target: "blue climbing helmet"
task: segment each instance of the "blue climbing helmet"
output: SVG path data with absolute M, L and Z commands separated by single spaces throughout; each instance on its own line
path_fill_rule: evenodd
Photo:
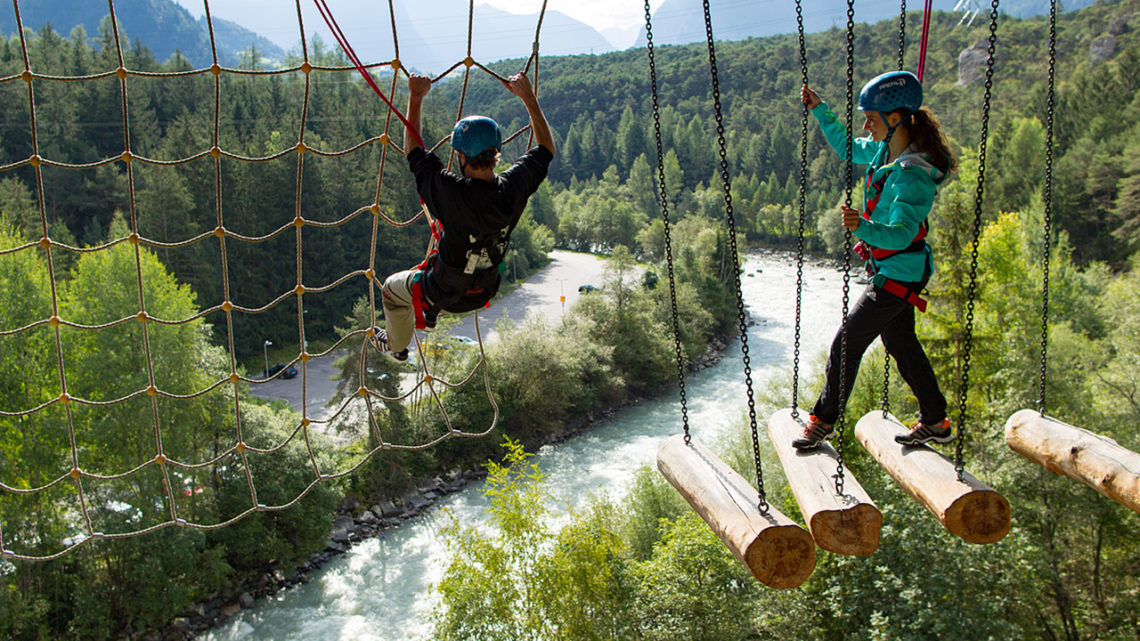
M 496 152 L 501 151 L 502 141 L 501 131 L 497 123 L 491 118 L 476 115 L 463 118 L 454 125 L 451 141 L 452 148 L 462 153 L 470 159 L 478 156 L 489 148 L 493 148 Z
M 922 86 L 915 74 L 905 71 L 895 71 L 882 74 L 874 78 L 865 85 L 859 94 L 858 109 L 886 113 L 902 109 L 910 111 L 916 111 L 922 106 L 923 94 Z

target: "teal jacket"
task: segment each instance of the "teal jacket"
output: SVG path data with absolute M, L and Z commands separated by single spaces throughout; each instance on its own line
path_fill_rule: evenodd
M 909 147 L 891 163 L 886 164 L 887 146 L 866 137 L 852 140 L 852 163 L 868 166 L 864 195 L 864 213 L 871 209 L 869 220 L 866 214 L 853 235 L 872 247 L 887 250 L 903 250 L 912 244 L 930 212 L 938 188 L 946 178 L 946 174 L 933 166 L 927 156 Z M 927 244 L 922 251 L 897 253 L 881 259 L 871 259 L 872 270 L 892 280 L 915 283 L 927 279 L 934 272 L 930 248 Z M 831 147 L 845 157 L 849 137 L 845 127 L 824 102 L 811 111 Z

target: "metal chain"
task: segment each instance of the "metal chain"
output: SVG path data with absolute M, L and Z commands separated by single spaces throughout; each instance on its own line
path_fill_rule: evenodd
M 900 72 L 904 69 L 905 39 L 906 25 L 906 0 L 901 0 L 901 6 L 899 19 L 898 42 L 898 52 L 897 67 Z
M 962 482 L 964 474 L 964 425 L 968 392 L 974 312 L 977 284 L 977 266 L 979 241 L 982 222 L 982 205 L 984 196 L 986 152 L 992 88 L 993 69 L 996 47 L 996 36 L 999 0 L 991 0 L 991 20 L 988 41 L 984 99 L 978 158 L 979 170 L 975 198 L 975 212 L 972 244 L 962 367 L 958 397 L 958 407 L 959 417 L 955 453 L 955 466 L 958 481 Z
M 901 0 L 898 27 L 898 42 L 897 69 L 900 71 L 904 70 L 906 33 L 906 0 Z M 885 420 L 889 414 L 890 406 L 889 394 L 890 374 L 890 357 L 889 353 L 884 353 L 883 382 L 883 387 L 881 401 L 881 410 L 882 416 Z
M 839 404 L 839 414 L 836 424 L 837 440 L 836 444 L 837 458 L 837 468 L 834 476 L 836 492 L 840 495 L 844 494 L 845 407 L 849 390 L 846 390 L 846 375 L 848 366 L 847 351 L 847 318 L 850 299 L 851 231 L 844 229 L 842 318 L 840 333 L 840 371 L 838 396 Z M 846 90 L 847 105 L 845 117 L 847 136 L 845 176 L 845 206 L 850 208 L 853 195 L 853 145 L 852 130 L 853 126 L 854 76 L 854 0 L 847 0 L 847 41 L 846 45 L 847 63 Z
M 1047 356 L 1048 326 L 1048 303 L 1050 264 L 1052 215 L 1052 170 L 1054 135 L 1056 36 L 1056 19 L 1057 5 L 1056 0 L 1051 0 L 1048 81 L 1046 125 L 1047 132 L 1045 166 L 1045 180 L 1043 197 L 1044 207 L 1043 284 L 1042 288 L 1041 353 L 1039 384 L 1038 412 L 1043 416 L 1046 410 Z
M 763 515 L 769 511 L 763 479 L 749 352 L 747 340 L 747 325 L 740 276 L 740 267 L 728 169 L 725 133 L 720 97 L 719 82 L 709 0 L 703 0 L 703 6 L 707 40 L 719 155 L 720 159 L 719 167 L 722 180 L 730 247 L 733 263 L 733 274 L 736 291 L 738 318 L 745 376 L 747 400 L 758 487 L 758 508 Z
M 798 211 L 797 250 L 797 273 L 795 315 L 793 367 L 792 414 L 794 419 L 799 419 L 798 394 L 798 381 L 799 377 L 802 318 L 803 267 L 804 259 L 806 203 L 808 122 L 809 112 L 805 104 L 802 109 Z M 806 56 L 805 33 L 803 19 L 802 0 L 796 0 L 796 9 L 802 81 L 802 86 L 809 86 Z
M 658 90 L 654 51 L 650 3 L 646 0 L 645 9 L 647 47 L 650 75 L 653 118 L 657 153 L 658 189 L 664 224 L 664 237 L 670 293 L 671 312 L 683 431 L 685 444 L 689 444 L 691 440 L 687 411 L 683 353 L 679 329 L 673 257 L 672 251 L 669 212 L 663 160 L 663 151 L 658 96 Z
M 890 362 L 891 358 L 889 353 L 884 352 L 883 386 L 881 401 L 881 407 L 882 417 L 886 419 L 890 410 L 889 392 L 890 374 Z

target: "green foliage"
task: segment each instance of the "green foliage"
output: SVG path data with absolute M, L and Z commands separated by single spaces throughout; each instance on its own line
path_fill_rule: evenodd
M 650 559 L 634 564 L 632 572 L 637 582 L 635 606 L 642 616 L 639 622 L 645 639 L 664 640 L 698 639 L 706 641 L 748 638 L 752 622 L 743 613 L 750 611 L 750 602 L 759 589 L 748 570 L 731 555 L 720 540 L 696 514 L 689 512 L 663 527 L 661 540 L 656 544 Z
M 542 526 L 540 518 L 546 514 L 541 473 L 535 464 L 526 462 L 530 455 L 516 442 L 506 438 L 504 464 L 489 461 L 485 493 L 491 501 L 490 513 L 492 524 L 498 531 L 498 537 L 492 537 L 474 528 L 461 526 L 456 520 L 443 531 L 443 536 L 454 556 L 438 588 L 449 607 L 439 614 L 435 636 L 440 639 L 539 639 L 548 625 L 543 616 L 540 568 L 541 551 L 539 547 L 549 535 Z
M 553 331 L 537 316 L 530 317 L 521 325 L 499 324 L 502 341 L 488 350 L 494 394 L 504 415 L 505 427 L 510 433 L 529 437 L 556 433 L 572 415 L 580 415 L 620 397 L 624 387 L 624 380 L 613 364 L 613 347 L 598 338 L 595 325 L 574 312 L 561 331 Z M 471 394 L 486 392 L 472 389 Z
M 81 469 L 109 478 L 84 479 L 82 513 L 75 486 L 66 482 L 34 493 L 0 496 L 6 548 L 22 553 L 44 556 L 76 542 L 86 532 L 85 515 L 96 532 L 123 534 L 179 518 L 196 523 L 219 524 L 253 507 L 249 477 L 254 480 L 259 504 L 278 508 L 307 492 L 306 498 L 288 510 L 254 513 L 230 527 L 208 533 L 191 528 L 165 527 L 146 535 L 93 543 L 55 562 L 0 564 L 0 592 L 19 595 L 2 603 L 18 610 L 0 622 L 0 635 L 16 639 L 61 638 L 110 639 L 126 629 L 160 627 L 191 604 L 276 562 L 288 567 L 323 545 L 340 489 L 326 481 L 311 487 L 314 463 L 326 474 L 337 466 L 328 453 L 311 458 L 295 431 L 300 418 L 290 411 L 242 403 L 242 439 L 252 450 L 212 460 L 235 443 L 234 388 L 215 384 L 229 375 L 229 357 L 211 342 L 190 288 L 178 282 L 151 251 L 123 242 L 80 255 L 68 277 L 53 284 L 38 246 L 0 255 L 0 328 L 7 332 L 56 316 L 84 328 L 61 325 L 58 336 L 48 324 L 0 337 L 0 390 L 7 402 L 5 411 L 29 411 L 60 397 L 63 374 L 68 394 L 85 402 L 0 418 L 0 477 L 21 489 L 37 489 L 67 474 L 77 461 Z M 23 246 L 24 241 L 0 218 L 0 252 Z M 111 221 L 111 236 L 125 235 L 126 224 L 120 215 Z M 184 396 L 178 399 L 139 394 L 152 384 L 163 393 Z M 309 438 L 318 453 L 332 450 L 314 433 Z M 161 468 L 153 463 L 160 452 L 170 463 Z M 145 308 L 148 320 L 141 322 L 137 314 Z

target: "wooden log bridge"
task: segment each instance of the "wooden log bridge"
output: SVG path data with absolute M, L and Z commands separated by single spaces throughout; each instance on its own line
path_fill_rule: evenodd
M 815 545 L 809 533 L 770 505 L 766 515 L 757 508 L 757 492 L 747 481 L 719 459 L 694 438 L 687 445 L 682 434 L 666 439 L 658 449 L 657 464 L 660 471 L 720 538 L 729 549 L 751 572 L 758 581 L 772 588 L 785 589 L 800 586 L 814 570 L 816 560 Z
M 834 553 L 858 556 L 868 556 L 876 550 L 879 544 L 882 521 L 882 514 L 849 470 L 844 470 L 844 494 L 836 493 L 834 476 L 838 466 L 838 455 L 834 448 L 825 442 L 817 450 L 797 451 L 790 443 L 802 435 L 806 412 L 801 410 L 799 419 L 795 418 L 790 408 L 778 412 L 769 419 L 768 431 L 773 447 L 779 456 L 789 484 L 812 536 L 819 547 Z
M 881 411 L 873 411 L 861 418 L 855 428 L 856 438 L 905 491 L 927 508 L 950 532 L 970 543 L 985 544 L 997 542 L 1006 536 L 1010 528 L 1010 507 L 1008 501 L 995 491 L 968 473 L 964 474 L 962 482 L 958 481 L 954 463 L 928 446 L 904 446 L 895 442 L 894 435 L 905 433 L 907 429 L 893 416 L 884 418 Z
M 1011 449 L 1056 474 L 1063 475 L 1085 484 L 1111 499 L 1140 514 L 1140 454 L 1124 448 L 1114 440 L 1039 414 L 1036 410 L 1025 409 L 1017 412 L 1005 424 L 1005 441 Z

